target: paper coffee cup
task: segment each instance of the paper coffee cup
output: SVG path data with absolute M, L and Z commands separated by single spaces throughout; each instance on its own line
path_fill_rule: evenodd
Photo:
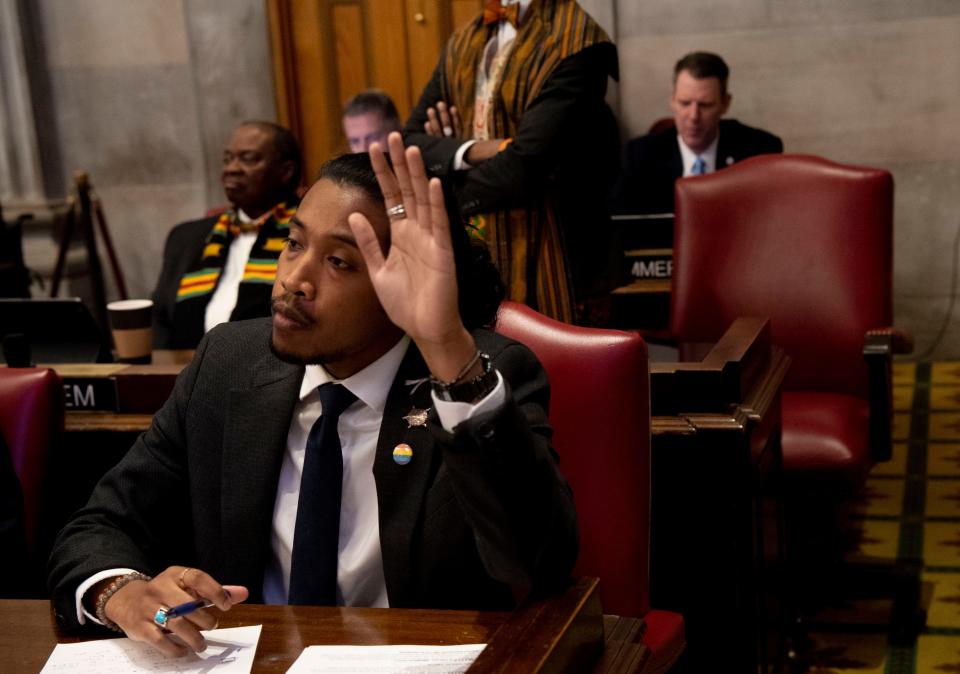
M 146 299 L 133 299 L 110 302 L 107 306 L 108 316 L 118 361 L 133 363 L 150 363 L 152 354 L 152 315 L 153 301 Z

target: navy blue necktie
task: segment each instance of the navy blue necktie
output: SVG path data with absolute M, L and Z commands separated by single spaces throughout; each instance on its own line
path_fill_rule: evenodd
M 701 156 L 697 156 L 692 166 L 691 175 L 702 175 L 706 173 L 706 164 L 704 158 Z
M 328 383 L 318 387 L 323 412 L 314 424 L 308 436 L 302 473 L 292 553 L 290 586 L 288 597 L 288 604 L 317 605 L 336 605 L 338 548 L 342 479 L 342 458 L 338 427 L 338 421 L 341 414 L 357 397 L 340 384 Z

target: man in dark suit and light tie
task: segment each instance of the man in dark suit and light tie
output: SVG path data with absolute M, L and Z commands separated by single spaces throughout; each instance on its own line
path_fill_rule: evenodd
M 549 442 L 546 375 L 528 348 L 479 327 L 491 323 L 504 288 L 484 248 L 469 239 L 461 222 L 451 228 L 439 180 L 428 182 L 418 148 L 404 150 L 399 133 L 388 137 L 394 174 L 378 148 L 329 161 L 293 216 L 273 292 L 273 317 L 222 324 L 207 334 L 150 428 L 96 488 L 88 504 L 63 528 L 51 557 L 49 578 L 58 622 L 71 628 L 94 620 L 174 656 L 186 650 L 169 637 L 173 633 L 195 651 L 205 648 L 199 629 L 212 627 L 215 619 L 202 609 L 181 617 L 168 609 L 199 597 L 224 610 L 247 598 L 270 603 L 407 607 L 507 609 L 520 597 L 552 590 L 567 581 L 579 542 L 572 498 Z
M 732 98 L 728 88 L 729 68 L 720 56 L 705 52 L 695 52 L 682 57 L 675 66 L 673 92 L 671 99 L 674 126 L 633 139 L 625 147 L 622 171 L 611 197 L 611 212 L 624 214 L 647 213 L 672 213 L 674 209 L 674 181 L 680 177 L 709 173 L 755 155 L 784 152 L 781 139 L 765 131 L 747 126 L 735 120 L 721 119 L 729 108 Z

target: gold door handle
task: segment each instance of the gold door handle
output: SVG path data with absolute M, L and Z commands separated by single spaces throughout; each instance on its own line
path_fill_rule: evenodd
M 424 14 L 421 12 L 416 12 L 413 17 L 416 22 L 421 24 L 425 22 L 426 18 Z

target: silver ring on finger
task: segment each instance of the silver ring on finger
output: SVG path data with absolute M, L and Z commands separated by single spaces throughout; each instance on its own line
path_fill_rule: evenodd
M 391 207 L 386 210 L 387 214 L 390 220 L 397 220 L 406 218 L 407 214 L 404 206 L 402 203 Z
M 168 616 L 169 608 L 161 605 L 156 612 L 153 618 L 154 623 L 162 629 L 167 629 L 169 618 Z
M 450 126 L 444 126 L 442 130 L 444 136 L 449 137 L 453 136 L 454 132 L 453 128 Z

